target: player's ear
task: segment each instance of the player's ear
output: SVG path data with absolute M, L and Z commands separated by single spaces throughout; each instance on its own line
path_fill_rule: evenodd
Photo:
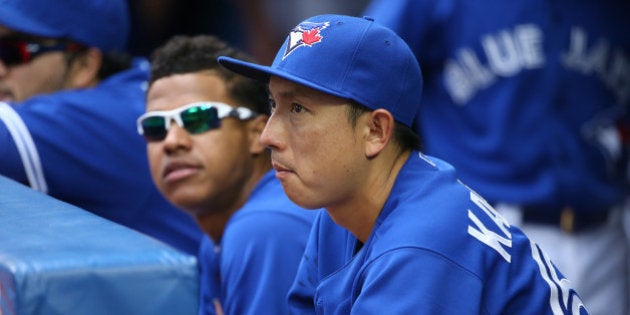
M 377 109 L 370 113 L 366 121 L 369 132 L 366 141 L 365 153 L 367 158 L 372 158 L 379 154 L 384 149 L 391 138 L 394 130 L 395 121 L 390 112 L 384 109 Z
M 264 114 L 259 114 L 259 115 L 247 122 L 248 137 L 250 145 L 250 153 L 255 154 L 259 154 L 265 151 L 266 147 L 262 143 L 261 139 L 261 135 L 269 118 L 269 116 Z

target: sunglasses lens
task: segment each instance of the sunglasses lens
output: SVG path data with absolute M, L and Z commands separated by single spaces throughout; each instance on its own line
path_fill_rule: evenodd
M 220 125 L 217 109 L 213 107 L 203 106 L 196 106 L 187 109 L 179 113 L 183 127 L 188 132 L 192 134 L 198 134 L 213 129 L 218 128 Z M 169 119 L 169 124 L 173 118 L 167 114 L 163 116 L 159 115 L 145 117 L 140 123 L 142 129 L 142 133 L 146 141 L 161 141 L 165 139 L 168 131 L 164 120 Z
M 29 55 L 25 48 L 25 43 L 20 41 L 6 40 L 0 40 L 0 60 L 6 65 L 14 65 L 26 62 L 29 60 Z
M 141 124 L 143 131 L 143 135 L 147 141 L 161 141 L 166 137 L 167 131 L 165 128 L 165 121 L 164 117 L 154 116 L 152 117 L 148 117 L 142 120 Z
M 188 132 L 192 134 L 196 134 L 201 133 L 213 129 L 218 128 L 220 124 L 216 108 L 211 107 L 207 107 L 197 106 L 188 109 L 181 113 L 181 117 L 185 128 Z

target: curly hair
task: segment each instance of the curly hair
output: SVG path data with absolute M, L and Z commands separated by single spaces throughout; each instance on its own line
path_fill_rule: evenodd
M 177 74 L 184 74 L 208 70 L 212 71 L 226 82 L 228 95 L 236 101 L 241 106 L 247 107 L 258 113 L 269 114 L 268 96 L 265 84 L 236 74 L 222 67 L 216 59 L 220 56 L 227 56 L 243 60 L 255 62 L 253 58 L 244 52 L 233 47 L 215 36 L 207 35 L 185 36 L 181 35 L 173 37 L 163 45 L 157 48 L 151 55 L 151 69 L 149 83 L 149 87 L 158 79 Z

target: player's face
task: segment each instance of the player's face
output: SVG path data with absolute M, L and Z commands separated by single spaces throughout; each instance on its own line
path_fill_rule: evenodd
M 37 56 L 28 62 L 24 63 L 10 65 L 0 60 L 0 101 L 22 101 L 40 94 L 51 93 L 62 89 L 66 87 L 68 76 L 68 67 L 62 51 L 51 51 Z M 13 32 L 6 28 L 0 26 L 0 38 L 9 36 L 13 36 Z
M 253 160 L 250 150 L 253 141 L 259 142 L 259 133 L 253 135 L 249 126 L 254 120 L 242 121 L 232 118 L 221 119 L 221 127 L 196 134 L 190 133 L 172 121 L 165 140 L 148 142 L 147 149 L 151 172 L 154 182 L 163 195 L 175 205 L 194 214 L 201 214 L 216 208 L 220 209 L 229 208 L 233 203 L 240 202 L 239 197 L 243 196 L 244 184 L 252 172 Z M 147 96 L 147 112 L 156 111 L 172 110 L 194 102 L 207 101 L 221 102 L 234 106 L 239 106 L 225 94 L 225 81 L 207 71 L 187 74 L 174 75 L 157 80 L 152 85 Z
M 295 203 L 305 208 L 315 208 L 324 207 L 329 208 L 351 202 L 361 184 L 366 163 L 364 151 L 364 133 L 359 129 L 353 127 L 348 117 L 347 100 L 313 90 L 273 76 L 269 84 L 270 96 L 272 104 L 272 113 L 261 136 L 263 144 L 270 148 L 273 165 L 287 195 Z

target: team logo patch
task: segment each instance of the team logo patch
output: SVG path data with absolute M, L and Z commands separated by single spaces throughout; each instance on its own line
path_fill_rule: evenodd
M 302 22 L 293 29 L 288 36 L 288 42 L 284 54 L 282 58 L 283 60 L 294 51 L 299 48 L 305 46 L 309 46 L 309 47 L 322 41 L 323 37 L 320 31 L 326 28 L 331 24 L 328 22 Z

